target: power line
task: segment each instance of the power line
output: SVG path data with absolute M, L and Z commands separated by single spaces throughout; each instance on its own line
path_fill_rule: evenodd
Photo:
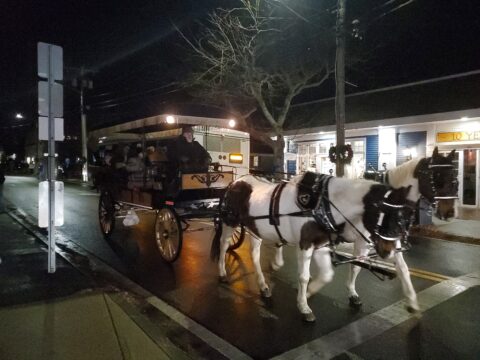
M 134 98 L 155 92 L 156 91 L 168 88 L 173 86 L 177 84 L 175 83 L 169 83 L 171 84 L 164 85 L 151 89 L 131 94 L 125 96 L 107 100 L 95 103 L 89 104 L 89 106 L 98 108 L 102 108 L 103 104 L 105 107 L 109 107 L 122 104 L 123 103 L 127 103 L 130 101 L 122 102 L 120 101 L 129 99 Z M 177 89 L 173 89 L 162 94 L 160 95 L 172 93 L 180 90 Z M 116 104 L 109 104 L 113 102 L 119 102 Z

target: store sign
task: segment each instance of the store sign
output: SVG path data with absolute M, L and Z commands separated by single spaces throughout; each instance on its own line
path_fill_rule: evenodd
M 460 131 L 458 132 L 441 132 L 437 133 L 436 139 L 437 143 L 446 142 L 454 142 L 475 141 L 480 141 L 480 131 L 470 131 L 468 132 L 464 131 Z

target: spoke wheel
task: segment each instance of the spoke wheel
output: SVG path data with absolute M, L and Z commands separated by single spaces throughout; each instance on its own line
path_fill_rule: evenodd
M 245 237 L 245 232 L 246 234 L 245 228 L 243 225 L 239 225 L 234 229 L 232 233 L 232 237 L 230 241 L 230 245 L 228 249 L 228 251 L 232 251 L 237 249 L 243 244 Z M 214 223 L 214 229 L 215 233 L 220 230 L 219 229 L 220 225 L 220 221 L 218 217 L 215 217 L 213 221 Z
M 182 246 L 182 230 L 180 220 L 174 209 L 165 207 L 159 210 L 156 217 L 155 226 L 155 237 L 156 245 L 163 259 L 170 263 L 175 261 L 179 257 Z
M 242 225 L 240 225 L 234 229 L 232 235 L 231 241 L 230 242 L 229 251 L 232 251 L 237 249 L 243 244 L 245 236 L 245 227 Z
M 100 196 L 98 212 L 99 218 L 100 229 L 102 233 L 105 238 L 109 238 L 111 235 L 115 227 L 115 210 L 114 201 L 113 197 L 111 193 L 107 191 L 103 191 Z

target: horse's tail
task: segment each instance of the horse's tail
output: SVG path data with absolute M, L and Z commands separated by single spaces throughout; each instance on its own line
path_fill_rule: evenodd
M 253 190 L 251 185 L 244 181 L 238 181 L 238 180 L 229 187 L 224 196 L 223 203 L 220 207 L 220 213 L 215 235 L 212 242 L 210 256 L 213 261 L 218 261 L 220 256 L 220 248 L 221 246 L 220 241 L 222 237 L 223 229 L 223 224 L 233 228 L 239 226 L 243 219 L 247 218 L 249 214 L 249 204 L 250 196 Z
M 217 262 L 219 261 L 220 255 L 220 240 L 222 236 L 223 230 L 223 222 L 221 218 L 219 218 L 217 223 L 218 225 L 216 229 L 215 234 L 212 241 L 210 252 L 210 257 L 212 261 Z

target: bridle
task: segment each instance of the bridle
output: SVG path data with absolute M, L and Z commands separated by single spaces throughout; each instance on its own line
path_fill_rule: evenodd
M 455 178 L 452 182 L 452 189 L 454 192 L 454 194 L 443 195 L 439 195 L 437 183 L 436 185 L 435 180 L 435 171 L 438 169 L 450 169 L 453 173 L 454 169 L 454 164 L 432 164 L 433 158 L 429 158 L 427 169 L 419 170 L 418 173 L 428 176 L 431 189 L 431 194 L 426 194 L 422 193 L 422 188 L 420 190 L 422 197 L 426 199 L 433 207 L 437 207 L 438 201 L 443 200 L 453 200 L 458 199 L 458 180 Z

